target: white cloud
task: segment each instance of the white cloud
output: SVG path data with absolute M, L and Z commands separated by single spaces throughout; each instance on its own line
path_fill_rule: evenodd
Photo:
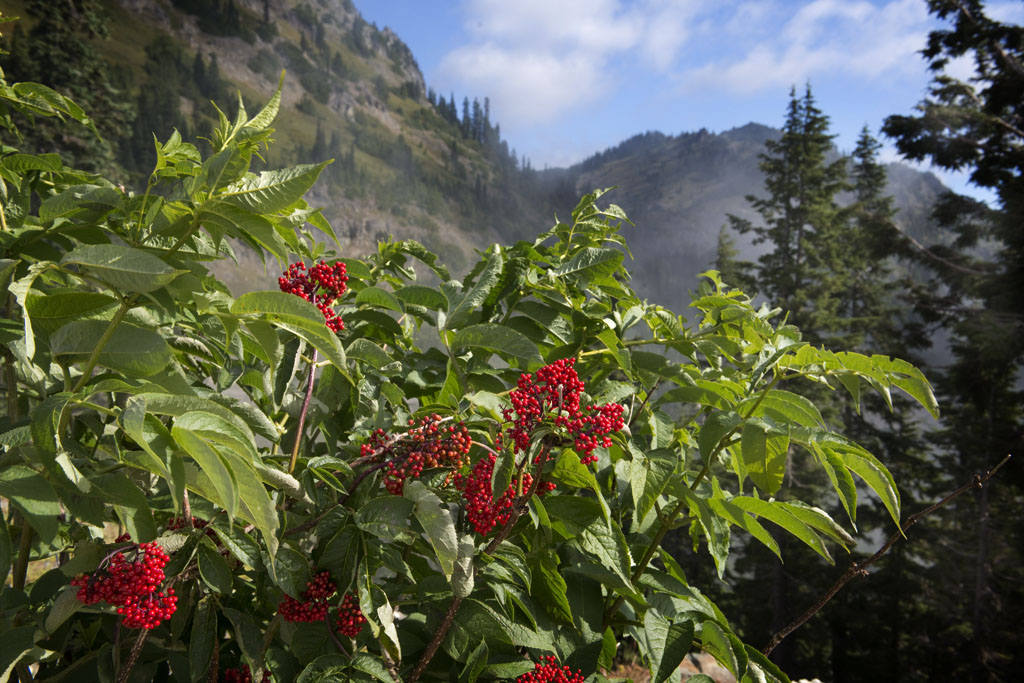
M 850 2 L 846 0 L 815 0 L 802 6 L 789 16 L 783 16 L 784 8 L 776 5 L 774 15 L 761 17 L 762 23 L 776 27 L 769 37 L 736 46 L 740 57 L 719 59 L 684 71 L 680 76 L 684 89 L 692 91 L 720 88 L 736 93 L 746 94 L 837 76 L 851 76 L 870 79 L 919 72 L 921 63 L 918 51 L 923 47 L 929 24 L 926 8 L 920 0 L 892 0 L 880 6 L 865 2 Z
M 700 4 L 695 0 L 640 0 L 631 4 L 616 0 L 467 0 L 464 7 L 465 26 L 471 41 L 450 51 L 441 62 L 435 75 L 438 81 L 456 84 L 473 92 L 487 94 L 498 117 L 509 126 L 545 124 L 599 100 L 615 87 L 615 77 L 610 68 L 615 57 L 635 55 L 650 69 L 662 72 L 673 65 L 687 38 L 689 25 Z

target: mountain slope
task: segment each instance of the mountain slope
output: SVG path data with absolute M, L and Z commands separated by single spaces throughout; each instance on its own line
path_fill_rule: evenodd
M 83 0 L 69 4 L 99 18 L 110 37 L 89 37 L 89 22 L 55 4 L 34 16 L 25 0 L 8 0 L 4 12 L 25 17 L 13 32 L 5 26 L 9 55 L 0 60 L 9 80 L 43 80 L 56 75 L 39 55 L 68 62 L 91 49 L 104 61 L 109 90 L 120 95 L 125 112 L 91 93 L 104 90 L 95 83 L 80 83 L 74 68 L 51 85 L 75 90 L 88 100 L 97 119 L 135 120 L 104 133 L 127 185 L 138 185 L 152 164 L 152 132 L 164 139 L 177 127 L 187 138 L 200 139 L 209 131 L 216 114 L 211 99 L 232 114 L 236 90 L 251 112 L 259 108 L 276 87 L 281 69 L 287 69 L 275 143 L 265 155 L 270 166 L 335 158 L 311 193 L 312 204 L 323 206 L 347 254 L 364 254 L 389 235 L 418 240 L 441 255 L 457 274 L 467 266 L 472 250 L 497 240 L 528 239 L 550 226 L 553 214 L 566 219 L 580 194 L 598 187 L 619 186 L 608 198 L 622 205 L 639 228 L 625 228 L 636 260 L 632 267 L 639 291 L 662 304 L 682 310 L 698 273 L 713 265 L 718 232 L 730 212 L 753 219 L 744 196 L 761 192 L 762 180 L 757 157 L 766 139 L 779 135 L 777 130 L 754 123 L 722 133 L 640 134 L 573 167 L 539 172 L 521 167 L 483 105 L 448 101 L 428 90 L 412 52 L 392 31 L 367 24 L 350 0 Z M 890 167 L 890 189 L 900 207 L 905 229 L 918 233 L 928 229 L 927 211 L 942 185 L 933 177 L 902 166 Z M 274 286 L 275 277 L 240 249 L 240 268 L 220 274 L 236 292 Z M 82 166 L 108 158 L 92 150 L 41 138 L 37 146 L 60 151 Z M 748 259 L 756 250 L 742 237 L 738 244 Z

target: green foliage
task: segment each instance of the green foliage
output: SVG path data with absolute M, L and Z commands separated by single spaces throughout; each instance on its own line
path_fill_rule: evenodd
M 315 303 L 284 292 L 255 292 L 233 299 L 206 266 L 231 255 L 229 237 L 282 264 L 296 256 L 310 264 L 333 253 L 307 240 L 306 223 L 331 235 L 327 222 L 303 200 L 325 163 L 254 173 L 249 169 L 279 107 L 279 92 L 251 119 L 240 102 L 233 121 L 220 111 L 207 156 L 175 134 L 155 146 L 156 162 L 144 193 L 126 192 L 101 177 L 65 168 L 58 159 L 6 151 L 0 161 L 5 200 L 0 262 L 9 293 L 2 330 L 6 408 L 0 460 L 0 494 L 11 503 L 0 540 L 0 566 L 13 577 L 0 608 L 4 633 L 0 666 L 45 677 L 69 675 L 86 661 L 122 681 L 129 673 L 196 681 L 240 665 L 269 670 L 277 680 L 381 680 L 513 678 L 533 667 L 521 654 L 553 656 L 587 676 L 610 662 L 622 637 L 632 637 L 657 681 L 665 681 L 692 646 L 706 650 L 742 680 L 785 681 L 787 677 L 738 637 L 725 616 L 684 574 L 662 543 L 672 528 L 688 528 L 696 554 L 705 546 L 720 575 L 726 571 L 733 527 L 778 552 L 774 533 L 789 536 L 827 558 L 853 539 L 818 503 L 779 496 L 780 475 L 788 458 L 825 472 L 853 523 L 860 493 L 873 491 L 897 520 L 900 494 L 883 462 L 827 425 L 804 391 L 811 385 L 849 393 L 903 391 L 934 413 L 931 389 L 919 371 L 901 360 L 811 347 L 777 309 L 760 307 L 707 272 L 692 300 L 693 322 L 639 298 L 629 285 L 621 208 L 599 205 L 603 191 L 583 196 L 570 217 L 532 240 L 489 247 L 462 281 L 453 280 L 436 255 L 415 242 L 383 242 L 365 259 L 345 258 L 347 292 L 340 302 L 345 331 L 331 333 Z M 74 599 L 108 574 L 113 560 L 152 539 L 169 558 L 165 571 L 178 599 L 174 617 L 131 639 L 111 606 Z M 523 449 L 514 448 L 512 416 L 519 391 L 554 366 L 579 372 L 583 406 L 623 405 L 625 423 L 598 442 L 589 467 L 579 460 L 585 444 L 567 432 L 569 379 L 559 379 L 557 411 L 531 424 Z M 480 534 L 466 493 L 482 462 L 493 467 L 480 486 L 484 498 L 503 491 L 510 505 L 493 530 Z M 71 104 L 30 86 L 3 86 L 6 110 L 47 116 L 60 109 L 84 121 Z M 343 638 L 341 596 L 350 596 L 367 624 Z M 300 602 L 311 610 L 319 599 L 327 619 L 294 620 Z M 29 579 L 30 563 L 53 560 L 58 568 Z M 454 434 L 464 439 L 433 450 L 416 446 Z M 403 471 L 401 496 L 382 486 Z M 133 544 L 114 541 L 108 526 L 129 532 Z M 418 270 L 441 280 L 435 288 L 417 281 Z

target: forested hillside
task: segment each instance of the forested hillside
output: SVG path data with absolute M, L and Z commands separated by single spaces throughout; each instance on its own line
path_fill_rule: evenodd
M 444 254 L 458 270 L 475 250 L 498 239 L 530 238 L 570 211 L 579 195 L 598 187 L 619 187 L 612 196 L 628 210 L 644 236 L 633 244 L 638 291 L 666 305 L 682 305 L 696 274 L 713 265 L 718 234 L 728 212 L 745 212 L 744 195 L 761 185 L 757 155 L 778 130 L 756 123 L 723 133 L 641 134 L 567 169 L 534 170 L 504 138 L 485 93 L 435 93 L 425 82 L 413 54 L 394 32 L 366 23 L 350 0 L 97 0 L 57 6 L 38 0 L 6 2 L 8 14 L 23 16 L 6 34 L 9 53 L 0 60 L 9 79 L 45 82 L 72 94 L 101 124 L 103 143 L 86 134 L 53 136 L 56 127 L 44 121 L 29 139 L 40 149 L 64 152 L 83 168 L 114 170 L 128 186 L 137 185 L 154 163 L 152 134 L 163 137 L 176 127 L 187 140 L 207 137 L 218 116 L 211 99 L 233 116 L 236 91 L 252 112 L 270 95 L 285 68 L 284 109 L 266 163 L 312 163 L 334 158 L 312 195 L 336 229 L 346 253 L 365 254 L 387 235 L 418 240 Z M 889 188 L 901 208 L 900 225 L 927 231 L 926 213 L 941 186 L 932 176 L 897 166 Z M 244 267 L 222 274 L 239 292 L 255 287 L 260 269 L 244 251 L 237 254 Z M 740 247 L 749 257 L 754 252 L 740 239 Z

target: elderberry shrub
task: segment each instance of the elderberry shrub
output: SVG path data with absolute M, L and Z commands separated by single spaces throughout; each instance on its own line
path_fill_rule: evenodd
M 516 683 L 583 683 L 584 679 L 580 670 L 574 672 L 567 666 L 557 666 L 555 656 L 548 655 L 539 657 L 539 661 L 534 665 L 534 670 L 525 673 L 516 678 Z
M 253 683 L 253 677 L 249 665 L 245 664 L 238 668 L 228 668 L 223 671 L 223 683 Z M 260 683 L 270 683 L 272 680 L 271 674 L 269 670 L 265 670 L 260 679 Z
M 360 609 L 357 596 L 350 594 L 346 594 L 338 608 L 335 627 L 338 632 L 351 638 L 355 638 L 362 630 L 367 621 Z
M 316 306 L 324 316 L 328 328 L 336 333 L 344 329 L 344 323 L 332 308 L 334 302 L 343 295 L 347 288 L 346 265 L 340 261 L 330 266 L 322 260 L 307 270 L 305 263 L 301 261 L 291 264 L 278 280 L 280 290 L 284 292 L 294 294 Z
M 513 425 L 506 430 L 507 438 L 511 438 L 515 453 L 529 450 L 533 429 L 547 419 L 564 434 L 574 438 L 574 447 L 584 465 L 598 461 L 593 452 L 597 447 L 610 447 L 612 443 L 609 435 L 622 429 L 624 407 L 618 404 L 588 405 L 581 409 L 581 395 L 585 388 L 575 369 L 576 358 L 560 359 L 538 370 L 535 375 L 524 373 L 518 378 L 517 389 L 510 391 L 509 398 L 512 406 L 503 410 L 504 419 Z
M 136 544 L 133 548 L 112 552 L 91 575 L 80 575 L 71 581 L 71 585 L 78 587 L 77 599 L 85 604 L 90 605 L 103 601 L 117 607 L 116 612 L 122 616 L 122 625 L 128 628 L 153 629 L 175 613 L 178 599 L 173 588 L 159 590 L 165 579 L 164 568 L 170 559 L 155 542 Z M 123 535 L 119 539 L 128 540 Z

